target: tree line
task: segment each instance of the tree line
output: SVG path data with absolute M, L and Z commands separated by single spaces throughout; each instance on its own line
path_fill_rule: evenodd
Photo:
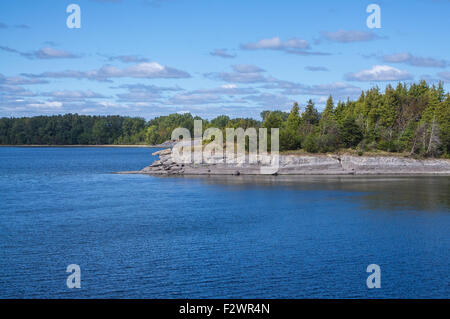
M 442 85 L 429 85 L 424 81 L 408 85 L 400 82 L 395 88 L 388 84 L 383 93 L 377 86 L 361 93 L 357 100 L 338 101 L 336 105 L 330 95 L 323 111 L 319 112 L 311 100 L 302 108 L 295 102 L 290 112 L 276 111 L 265 111 L 261 113 L 261 121 L 250 118 L 231 118 L 225 115 L 221 115 L 211 120 L 206 120 L 188 113 L 161 116 L 148 121 L 144 119 L 118 116 L 89 116 L 74 114 L 51 116 L 40 116 L 25 118 L 0 118 L 0 145 L 25 145 L 29 144 L 52 145 L 146 144 L 158 144 L 170 139 L 173 130 L 178 127 L 188 128 L 192 134 L 194 120 L 203 120 L 203 130 L 213 126 L 222 129 L 240 127 L 244 129 L 251 127 L 280 128 L 280 150 L 284 151 L 301 149 L 313 153 L 334 152 L 342 148 L 355 149 L 360 152 L 380 150 L 390 152 L 398 152 L 437 157 L 450 157 L 450 93 L 445 93 Z
M 116 116 L 89 116 L 74 114 L 65 114 L 67 115 L 49 116 L 42 116 L 18 118 L 0 118 L 0 144 L 5 145 L 90 145 L 113 144 L 141 144 L 145 143 L 145 130 L 147 122 L 142 118 L 135 118 Z

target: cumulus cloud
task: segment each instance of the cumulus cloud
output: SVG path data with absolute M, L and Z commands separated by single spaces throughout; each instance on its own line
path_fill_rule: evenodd
M 13 100 L 20 99 L 25 97 L 29 97 L 36 96 L 36 94 L 17 85 L 8 85 L 0 84 L 0 95 L 2 98 L 2 102 L 6 102 L 9 100 Z
M 64 50 L 54 49 L 50 47 L 45 47 L 35 51 L 29 52 L 22 52 L 18 50 L 5 46 L 0 46 L 0 50 L 2 50 L 7 52 L 14 53 L 29 59 L 70 59 L 77 58 L 81 57 Z
M 285 95 L 306 95 L 327 96 L 331 95 L 337 98 L 357 97 L 361 92 L 361 88 L 353 85 L 348 84 L 344 82 L 336 82 L 325 84 L 309 85 L 288 81 L 277 80 L 263 86 L 264 88 L 269 89 L 276 89 L 281 90 L 281 93 Z
M 125 89 L 139 91 L 145 91 L 155 93 L 160 93 L 168 91 L 179 91 L 183 90 L 183 89 L 177 86 L 171 87 L 166 87 L 153 85 L 137 84 L 125 84 L 117 86 L 110 88 L 117 89 Z
M 60 109 L 63 105 L 64 104 L 58 101 L 43 101 L 45 102 L 34 103 L 30 103 L 27 105 L 34 108 L 45 109 Z
M 127 102 L 132 101 L 155 101 L 160 99 L 161 95 L 157 93 L 153 93 L 148 91 L 140 91 L 132 90 L 126 93 L 120 93 L 116 95 L 119 99 L 119 101 Z
M 35 93 L 16 85 L 6 85 L 0 84 L 0 110 L 6 111 L 9 115 L 22 113 L 25 114 L 29 114 L 35 112 L 34 114 L 40 114 L 55 111 L 55 110 L 67 112 L 79 112 L 81 108 L 89 106 L 90 107 L 98 107 L 102 101 L 98 101 L 98 99 L 107 99 L 107 97 L 102 94 L 89 90 L 84 91 L 80 90 L 66 90 Z
M 112 87 L 114 88 L 123 89 L 127 89 L 128 92 L 122 93 L 117 94 L 117 97 L 122 101 L 154 101 L 158 100 L 163 97 L 163 93 L 168 92 L 172 92 L 181 91 L 182 89 L 178 87 L 162 87 L 153 85 L 133 84 L 127 84 L 116 87 Z
M 191 77 L 189 73 L 174 68 L 163 66 L 156 62 L 146 62 L 137 64 L 124 68 L 120 68 L 109 65 L 104 66 L 99 69 L 88 71 L 67 70 L 58 72 L 46 72 L 38 74 L 21 74 L 24 76 L 32 78 L 66 78 L 87 79 L 101 81 L 110 81 L 111 78 L 144 78 L 148 79 L 161 78 L 187 78 Z
M 287 108 L 293 104 L 294 100 L 294 99 L 287 97 L 286 96 L 281 94 L 266 93 L 262 93 L 257 95 L 253 95 L 245 97 L 246 100 L 250 100 L 255 102 L 259 105 L 257 106 L 268 108 L 266 107 L 273 108 Z
M 252 65 L 246 65 L 242 64 L 240 65 L 232 65 L 233 72 L 208 73 L 205 74 L 205 76 L 212 79 L 217 80 L 234 83 L 256 83 L 267 82 L 268 78 L 262 74 L 266 71 L 256 66 Z
M 210 53 L 211 56 L 215 56 L 225 58 L 235 58 L 236 56 L 236 54 L 234 54 L 228 53 L 228 50 L 226 49 L 216 49 L 211 52 Z
M 240 64 L 236 65 L 233 65 L 232 67 L 235 72 L 242 73 L 258 73 L 265 72 L 265 70 L 254 65 L 244 64 Z
M 217 88 L 205 89 L 201 89 L 192 91 L 193 94 L 212 94 L 231 95 L 229 96 L 235 95 L 239 95 L 254 94 L 258 93 L 258 90 L 248 87 L 238 87 L 238 85 L 234 84 L 225 84 Z
M 221 97 L 219 95 L 213 94 L 206 93 L 202 94 L 180 94 L 173 96 L 170 100 L 170 102 L 174 104 L 185 105 L 198 105 L 203 104 L 218 103 L 223 101 Z
M 168 101 L 173 104 L 186 105 L 195 105 L 224 103 L 237 102 L 245 104 L 248 102 L 246 99 L 240 99 L 235 96 L 241 96 L 254 94 L 258 94 L 260 92 L 254 88 L 248 87 L 240 87 L 236 84 L 225 84 L 219 87 L 203 89 L 199 89 L 182 93 L 174 96 Z
M 385 55 L 381 58 L 384 62 L 393 63 L 402 63 L 414 66 L 423 67 L 428 67 L 445 68 L 448 64 L 448 62 L 444 60 L 427 57 L 423 57 L 415 56 L 409 53 L 396 53 L 398 54 Z
M 299 49 L 308 49 L 310 46 L 307 40 L 302 39 L 292 38 L 288 40 L 283 42 L 279 37 L 274 37 L 272 38 L 262 39 L 256 42 L 244 44 L 241 45 L 241 48 L 247 50 L 259 50 L 261 49 L 272 50 Z
M 409 80 L 413 78 L 411 74 L 407 70 L 402 70 L 386 65 L 375 65 L 370 69 L 364 70 L 354 73 L 350 73 L 345 76 L 346 79 L 352 81 L 394 81 Z
M 71 58 L 77 58 L 78 56 L 71 53 L 67 51 L 55 49 L 49 47 L 45 47 L 41 49 L 32 53 L 31 56 L 38 59 L 52 59 Z
M 217 80 L 221 80 L 226 82 L 249 83 L 257 83 L 266 82 L 267 78 L 263 75 L 259 73 L 242 73 L 234 72 L 226 73 L 228 72 L 223 72 L 221 73 L 211 73 L 205 74 L 206 77 Z
M 35 93 L 15 85 L 8 85 L 0 84 L 0 110 L 7 113 L 9 116 L 49 114 L 53 114 L 63 112 L 82 112 L 82 109 L 90 107 L 101 113 L 103 103 L 116 103 L 113 101 L 99 101 L 97 100 L 106 98 L 104 95 L 90 90 L 85 91 L 77 90 L 69 90 Z
M 277 50 L 285 52 L 290 54 L 305 55 L 330 55 L 329 53 L 312 51 L 310 45 L 308 41 L 303 39 L 293 38 L 283 41 L 278 37 L 271 38 L 262 39 L 256 42 L 252 42 L 240 45 L 241 49 L 246 50 Z
M 45 84 L 49 83 L 47 80 L 34 78 L 28 78 L 20 76 L 18 76 L 6 77 L 1 74 L 0 75 L 0 84 L 11 85 L 26 85 L 41 84 Z
M 381 38 L 372 32 L 352 30 L 350 31 L 342 30 L 342 29 L 335 32 L 322 32 L 323 37 L 330 41 L 342 43 L 360 42 L 376 40 Z
M 20 109 L 23 111 L 30 109 L 27 105 L 31 100 L 37 96 L 36 94 L 22 87 L 17 85 L 3 84 L 0 83 L 0 109 L 4 110 L 4 111 L 8 112 L 8 115 L 17 110 Z
M 0 100 L 0 109 L 10 114 L 14 114 L 18 115 L 20 114 L 29 116 L 30 112 L 36 114 L 36 115 L 41 114 L 48 112 L 60 111 L 63 107 L 63 103 L 58 101 L 46 101 L 31 99 L 20 99 L 9 100 L 5 102 Z
M 94 92 L 90 90 L 85 91 L 77 90 L 62 90 L 64 91 L 59 91 L 47 92 L 40 94 L 43 96 L 47 96 L 60 100 L 77 100 L 92 99 L 105 98 L 105 96 L 99 93 Z

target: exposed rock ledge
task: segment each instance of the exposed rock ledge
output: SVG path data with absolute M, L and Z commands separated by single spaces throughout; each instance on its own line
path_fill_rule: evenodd
M 279 160 L 279 168 L 276 174 L 279 175 L 364 175 L 397 174 L 409 175 L 420 174 L 429 174 L 450 175 L 450 160 L 446 159 L 431 159 L 421 160 L 409 158 L 380 156 L 376 157 L 342 155 L 344 156 L 329 155 L 301 156 L 297 155 L 280 155 Z M 152 154 L 159 156 L 159 160 L 154 161 L 150 166 L 146 167 L 139 171 L 119 172 L 123 174 L 177 175 L 261 175 L 261 164 L 249 164 L 247 160 L 245 164 L 232 164 L 234 165 L 219 163 L 209 164 L 205 163 L 199 164 L 183 164 L 175 163 L 172 159 L 172 153 L 171 149 L 165 149 Z

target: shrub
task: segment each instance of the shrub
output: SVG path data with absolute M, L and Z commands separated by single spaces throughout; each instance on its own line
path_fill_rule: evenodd
M 325 134 L 316 138 L 317 146 L 318 151 L 323 153 L 336 151 L 338 148 L 338 138 L 336 135 L 332 134 Z
M 285 129 L 280 130 L 280 150 L 284 151 L 285 150 L 293 150 L 300 149 L 301 147 L 301 136 L 295 131 L 291 129 L 287 128 Z
M 354 119 L 347 117 L 339 128 L 339 135 L 341 142 L 343 146 L 349 148 L 357 146 L 359 142 L 363 139 L 363 134 L 360 128 L 356 123 Z
M 311 133 L 307 135 L 303 144 L 304 148 L 307 152 L 314 153 L 318 151 L 317 140 L 316 135 L 313 133 Z

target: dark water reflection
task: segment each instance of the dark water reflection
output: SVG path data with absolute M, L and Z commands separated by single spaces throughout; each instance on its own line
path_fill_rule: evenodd
M 366 209 L 375 209 L 388 210 L 399 209 L 431 211 L 441 211 L 446 209 L 450 210 L 450 176 L 326 176 L 220 176 L 198 177 L 189 176 L 184 178 L 197 178 L 208 184 L 214 184 L 249 189 L 257 187 L 279 188 L 279 187 L 296 190 L 321 190 L 355 192 L 360 193 L 359 199 Z

